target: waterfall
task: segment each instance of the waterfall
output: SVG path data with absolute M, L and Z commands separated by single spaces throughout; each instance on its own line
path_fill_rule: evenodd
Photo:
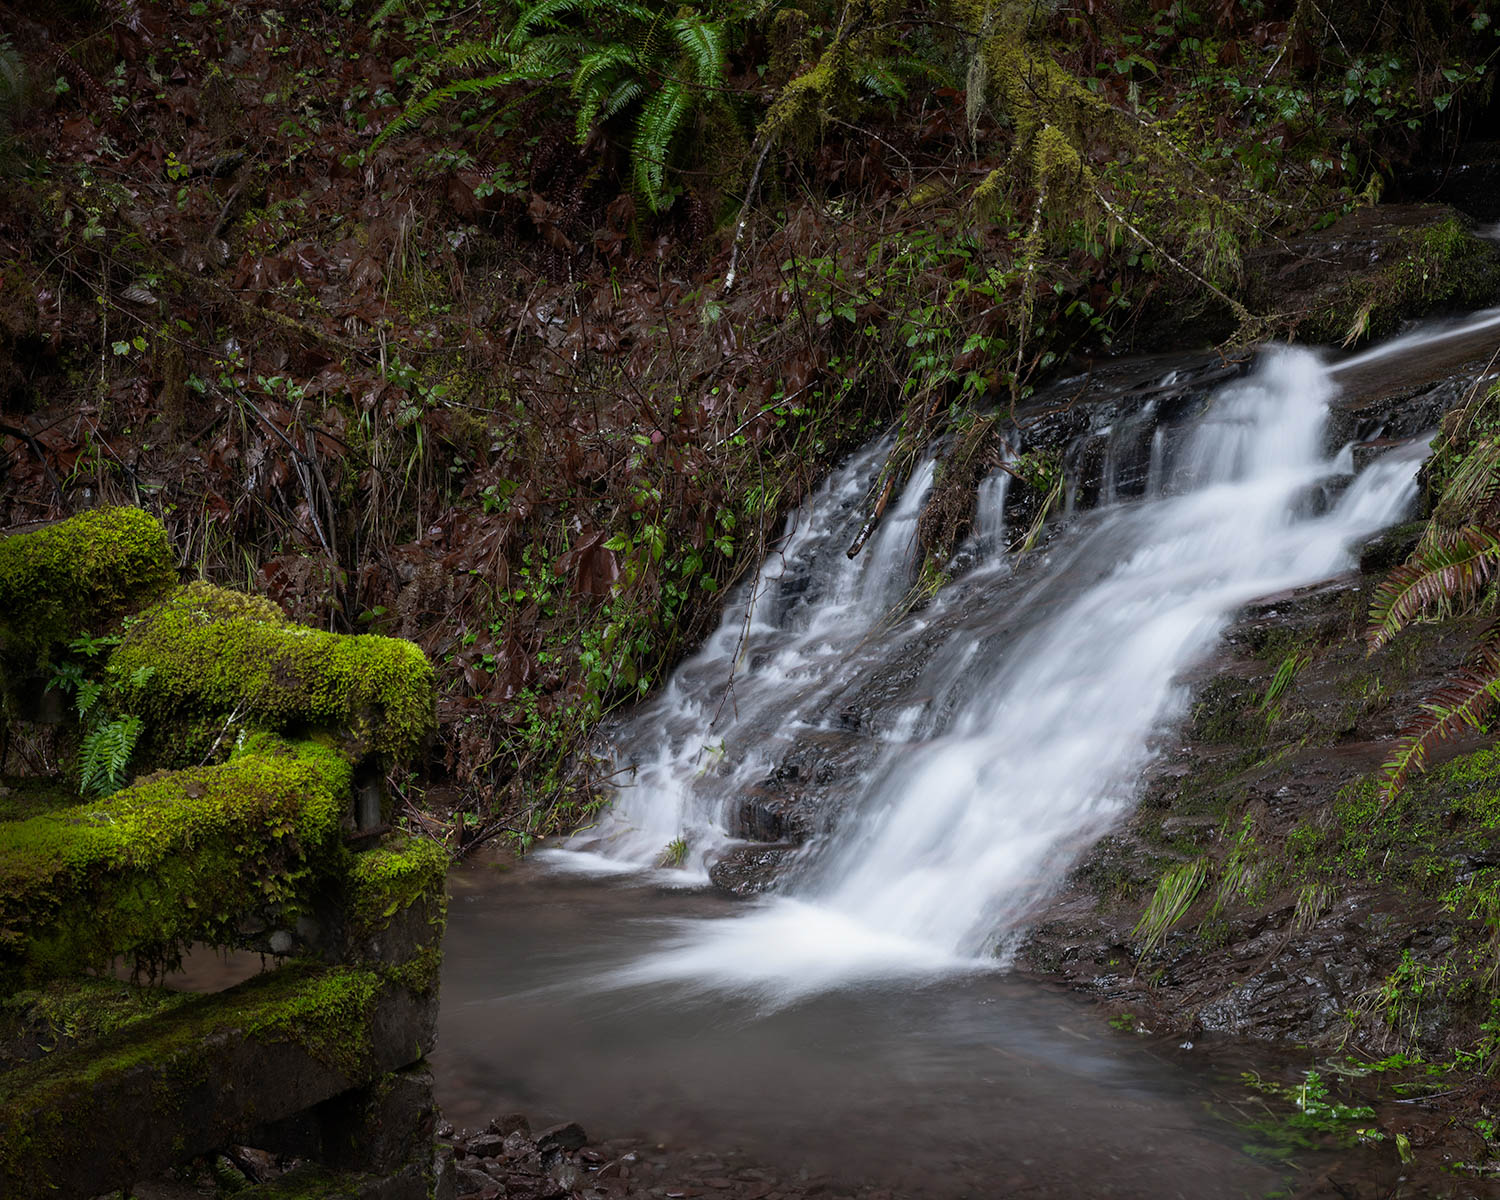
M 1185 438 L 1150 438 L 1146 499 L 1089 512 L 1031 563 L 1012 571 L 996 549 L 997 513 L 981 513 L 980 564 L 925 612 L 892 625 L 882 616 L 909 579 L 912 530 L 932 466 L 920 469 L 875 541 L 852 563 L 842 553 L 884 446 L 854 457 L 792 520 L 779 551 L 732 604 L 720 629 L 655 702 L 619 732 L 617 754 L 637 767 L 611 813 L 561 858 L 651 866 L 674 838 L 687 840 L 697 872 L 731 840 L 737 804 L 780 770 L 789 747 L 845 737 L 844 698 L 874 693 L 873 714 L 889 716 L 852 770 L 835 757 L 827 773 L 840 802 L 786 875 L 781 892 L 732 919 L 686 926 L 671 947 L 624 970 L 622 981 L 674 980 L 688 986 L 741 989 L 779 1000 L 850 981 L 988 965 L 1087 848 L 1127 812 L 1154 745 L 1184 713 L 1187 695 L 1179 677 L 1211 650 L 1237 609 L 1254 598 L 1323 579 L 1350 566 L 1350 546 L 1397 520 L 1411 503 L 1423 445 L 1405 446 L 1378 459 L 1315 516 L 1301 500 L 1337 471 L 1324 449 L 1325 419 L 1337 376 L 1309 351 L 1285 349 L 1266 352 L 1252 376 L 1219 390 Z M 898 659 L 914 665 L 893 685 L 884 678 Z M 1003 484 L 982 492 L 986 508 L 1003 503 Z

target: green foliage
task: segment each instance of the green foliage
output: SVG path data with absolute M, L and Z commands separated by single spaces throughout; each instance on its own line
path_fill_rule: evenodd
M 1260 704 L 1260 711 L 1265 714 L 1268 724 L 1275 722 L 1282 712 L 1281 698 L 1291 684 L 1297 673 L 1311 661 L 1311 656 L 1305 652 L 1294 651 L 1286 656 L 1278 666 Z
M 140 717 L 128 716 L 98 723 L 83 736 L 80 743 L 78 769 L 81 792 L 86 796 L 106 796 L 119 790 L 126 783 L 128 765 L 142 728 Z
M 1300 933 L 1309 930 L 1316 924 L 1319 917 L 1331 907 L 1337 896 L 1337 890 L 1329 884 L 1308 883 L 1298 889 L 1295 902 L 1292 928 Z
M 106 649 L 119 644 L 120 637 L 82 634 L 71 641 L 68 648 L 76 656 L 55 665 L 47 687 L 74 694 L 79 733 L 76 773 L 80 795 L 99 797 L 109 795 L 123 787 L 128 779 L 128 766 L 143 728 L 143 722 L 136 716 L 116 716 L 103 700 L 107 688 L 99 679 L 86 677 L 84 664 L 78 659 L 92 660 Z M 133 681 L 142 687 L 154 673 L 153 667 L 141 666 L 134 672 Z
M 1345 1104 L 1331 1095 L 1327 1084 L 1320 1072 L 1309 1068 L 1299 1083 L 1288 1085 L 1248 1072 L 1241 1075 L 1242 1082 L 1254 1091 L 1290 1106 L 1290 1110 L 1270 1110 L 1268 1117 L 1248 1122 L 1247 1127 L 1259 1135 L 1260 1145 L 1247 1148 L 1280 1158 L 1289 1156 L 1301 1150 L 1329 1146 L 1345 1146 L 1382 1141 L 1385 1136 L 1379 1129 L 1363 1123 L 1374 1121 L 1376 1111 L 1370 1106 Z
M 1413 621 L 1447 619 L 1481 609 L 1500 559 L 1500 530 L 1494 523 L 1500 492 L 1500 452 L 1493 434 L 1498 387 L 1477 392 L 1445 419 L 1428 477 L 1442 489 L 1425 533 L 1407 561 L 1392 570 L 1373 595 L 1365 636 L 1372 655 Z M 1423 770 L 1434 746 L 1467 730 L 1483 730 L 1500 697 L 1500 626 L 1492 624 L 1479 640 L 1467 666 L 1454 672 L 1423 704 L 1423 713 L 1409 724 L 1386 766 L 1385 805 L 1390 803 L 1412 772 Z
M 1207 881 L 1209 870 L 1208 860 L 1202 856 L 1171 868 L 1163 874 L 1151 899 L 1133 933 L 1140 941 L 1139 959 L 1144 959 L 1162 942 L 1169 930 L 1184 917 Z
M 630 0 L 539 0 L 521 8 L 509 30 L 486 41 L 464 43 L 439 54 L 419 82 L 403 114 L 383 131 L 375 146 L 456 100 L 486 97 L 520 86 L 555 88 L 575 103 L 575 136 L 582 145 L 599 127 L 630 120 L 631 184 L 653 211 L 662 211 L 673 202 L 665 173 L 695 111 L 721 102 L 732 21 L 710 18 L 691 8 L 645 4 Z M 461 71 L 463 78 L 439 80 Z
M 1417 548 L 1407 562 L 1395 568 L 1377 588 L 1371 602 L 1366 639 L 1371 653 L 1381 648 L 1405 626 L 1416 619 L 1439 620 L 1472 607 L 1500 561 L 1500 531 L 1484 526 L 1469 526 L 1450 533 L 1440 533 Z M 1470 473 L 1462 467 L 1453 480 L 1457 485 Z

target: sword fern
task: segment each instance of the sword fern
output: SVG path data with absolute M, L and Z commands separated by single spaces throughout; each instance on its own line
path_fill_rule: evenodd
M 1376 652 L 1410 623 L 1420 620 L 1439 620 L 1478 611 L 1500 564 L 1500 526 L 1495 502 L 1500 498 L 1500 442 L 1492 431 L 1500 387 L 1482 393 L 1478 391 L 1445 419 L 1430 470 L 1441 478 L 1441 491 L 1422 539 L 1405 563 L 1393 569 L 1374 592 L 1365 634 L 1370 654 Z M 1423 703 L 1421 715 L 1404 727 L 1394 752 L 1384 765 L 1385 783 L 1381 811 L 1388 807 L 1413 772 L 1423 771 L 1434 746 L 1467 730 L 1483 729 L 1487 718 L 1500 701 L 1500 625 L 1492 624 L 1482 635 L 1469 660 Z
M 581 145 L 600 127 L 634 117 L 629 141 L 631 183 L 653 212 L 663 211 L 672 203 L 665 176 L 678 138 L 696 107 L 717 101 L 727 68 L 727 35 L 724 22 L 709 19 L 690 9 L 674 9 L 626 0 L 540 0 L 522 8 L 511 29 L 489 40 L 465 42 L 438 55 L 418 81 L 404 111 L 381 132 L 374 145 L 415 126 L 454 100 L 496 93 L 523 84 L 564 89 L 575 104 L 574 136 Z

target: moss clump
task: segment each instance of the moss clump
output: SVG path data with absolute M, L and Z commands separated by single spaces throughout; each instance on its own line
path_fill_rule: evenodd
M 1421 316 L 1442 306 L 1471 307 L 1493 302 L 1500 289 L 1500 256 L 1491 243 L 1476 237 L 1458 217 L 1450 216 L 1431 225 L 1402 231 L 1397 242 L 1399 253 L 1384 266 L 1349 281 L 1297 331 L 1307 342 L 1354 341 L 1383 338 L 1395 332 L 1401 321 Z
M 350 804 L 351 765 L 337 752 L 312 743 L 290 745 L 265 735 L 245 753 L 223 765 L 152 775 L 102 801 L 83 803 L 6 825 L 0 843 L 0 983 L 14 986 L 107 963 L 114 955 L 134 956 L 138 965 L 154 968 L 174 962 L 186 943 L 231 944 L 240 920 L 269 906 L 300 907 L 318 859 L 343 854 L 340 831 Z
M 396 916 L 419 902 L 425 902 L 429 912 L 440 924 L 445 910 L 445 882 L 449 859 L 447 852 L 431 839 L 399 838 L 356 855 L 347 874 L 347 896 L 344 912 L 352 938 L 364 937 L 387 928 Z
M 0 645 L 10 650 L 33 650 L 41 657 L 49 646 L 104 623 L 163 594 L 177 580 L 174 559 L 165 529 L 154 517 L 138 508 L 97 508 L 33 532 L 18 534 L 0 540 Z
M 352 756 L 376 753 L 392 759 L 408 758 L 435 727 L 433 671 L 419 648 L 407 641 L 373 635 L 343 636 L 292 623 L 270 601 L 196 582 L 180 589 L 143 614 L 113 654 L 107 671 L 121 708 L 144 718 L 160 750 L 168 730 L 188 736 L 195 725 L 210 737 L 229 718 L 281 731 L 323 728 L 343 740 Z

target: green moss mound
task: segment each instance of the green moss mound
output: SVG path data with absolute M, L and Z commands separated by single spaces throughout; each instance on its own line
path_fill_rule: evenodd
M 1401 322 L 1447 308 L 1468 308 L 1493 303 L 1500 291 L 1500 255 L 1491 242 L 1477 237 L 1459 217 L 1451 215 L 1430 225 L 1404 230 L 1395 242 L 1401 252 L 1375 270 L 1346 280 L 1329 300 L 1298 329 L 1299 336 L 1310 343 L 1321 342 L 1378 340 L 1396 334 Z
M 162 750 L 163 732 L 173 730 L 181 746 L 195 745 L 231 721 L 280 731 L 322 729 L 342 739 L 353 757 L 375 753 L 391 759 L 407 759 L 435 727 L 433 671 L 419 648 L 408 641 L 373 635 L 341 636 L 293 623 L 268 600 L 199 583 L 188 584 L 141 615 L 112 656 L 108 670 L 120 707 L 144 718 Z
M 135 507 L 98 508 L 35 531 L 0 539 L 0 646 L 13 650 L 32 649 L 44 654 L 48 646 L 100 625 L 161 595 L 176 582 L 175 560 L 165 529 L 153 516 Z
M 314 743 L 289 744 L 265 735 L 227 764 L 149 776 L 103 801 L 81 803 L 0 827 L 0 990 L 105 964 L 122 954 L 151 969 L 171 965 L 193 940 L 228 946 L 244 918 L 276 905 L 284 917 L 307 903 L 306 891 L 317 868 L 344 853 L 340 833 L 350 802 L 352 767 L 338 752 Z

